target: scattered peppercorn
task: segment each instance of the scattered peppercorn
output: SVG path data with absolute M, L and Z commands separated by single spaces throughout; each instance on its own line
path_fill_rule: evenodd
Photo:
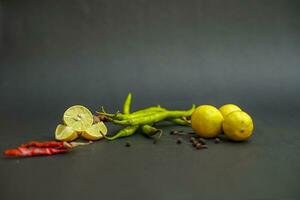
M 172 135 L 175 135 L 179 133 L 177 130 L 173 130 L 169 133 Z
M 203 146 L 201 143 L 197 143 L 196 146 L 197 149 L 202 149 L 202 145 Z
M 215 138 L 215 142 L 216 144 L 221 142 L 220 138 L 216 137 L 218 138 Z
M 129 141 L 128 140 L 125 144 L 126 147 L 130 147 L 131 146 L 131 142 Z
M 194 147 L 198 144 L 199 144 L 196 140 L 192 142 L 192 144 Z
M 182 138 L 177 138 L 177 144 L 181 144 L 182 142 Z
M 190 140 L 190 142 L 196 141 L 195 137 L 191 137 Z
M 170 132 L 170 135 L 179 135 L 186 136 L 186 132 L 185 134 L 183 130 L 174 130 Z
M 205 145 L 206 144 L 206 140 L 203 138 L 198 138 L 198 140 L 201 144 Z

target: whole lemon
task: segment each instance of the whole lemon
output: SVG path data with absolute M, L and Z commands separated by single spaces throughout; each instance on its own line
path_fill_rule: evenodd
M 223 117 L 221 113 L 216 107 L 209 105 L 202 105 L 198 107 L 197 107 L 195 111 L 193 113 L 191 117 L 191 124 L 194 131 L 200 136 L 206 138 L 210 138 L 215 137 L 222 132 L 222 127 Z
M 250 137 L 251 137 L 254 127 L 252 118 L 245 112 L 241 111 L 235 111 L 233 112 L 232 112 L 226 116 L 225 117 L 223 123 L 223 130 L 226 136 L 230 139 L 236 141 L 242 141 L 246 140 Z
M 219 108 L 220 113 L 221 112 L 223 116 L 224 117 L 230 113 L 234 111 L 242 111 L 242 109 L 236 105 L 232 104 L 226 104 L 222 106 Z

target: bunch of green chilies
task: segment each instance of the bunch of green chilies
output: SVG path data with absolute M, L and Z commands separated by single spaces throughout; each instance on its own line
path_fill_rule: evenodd
M 193 104 L 191 109 L 187 110 L 168 110 L 159 106 L 155 106 L 142 109 L 131 113 L 131 103 L 132 95 L 133 94 L 129 93 L 124 103 L 123 108 L 123 113 L 110 114 L 105 112 L 102 107 L 102 112 L 97 112 L 98 114 L 106 117 L 112 123 L 125 126 L 126 127 L 122 129 L 112 137 L 104 136 L 107 140 L 113 140 L 122 137 L 127 137 L 133 135 L 140 128 L 143 134 L 151 137 L 158 133 L 162 133 L 162 130 L 155 128 L 154 124 L 161 121 L 166 120 L 170 121 L 178 125 L 182 125 L 186 126 L 190 125 L 190 121 L 186 118 L 190 117 L 195 109 L 195 105 Z

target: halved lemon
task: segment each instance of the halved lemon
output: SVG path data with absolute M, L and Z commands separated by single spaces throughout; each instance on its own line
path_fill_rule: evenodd
M 76 131 L 85 131 L 88 127 L 92 126 L 93 122 L 93 116 L 91 112 L 85 107 L 80 105 L 76 105 L 71 107 L 66 110 L 63 116 L 63 120 L 66 125 L 72 128 Z
M 75 140 L 78 136 L 77 132 L 73 129 L 70 127 L 60 124 L 59 124 L 56 129 L 55 132 L 55 139 L 61 141 L 71 141 Z
M 91 126 L 84 131 L 82 132 L 81 136 L 88 140 L 98 140 L 104 137 L 102 136 L 107 134 L 107 128 L 103 122 L 99 122 L 97 123 L 96 123 Z

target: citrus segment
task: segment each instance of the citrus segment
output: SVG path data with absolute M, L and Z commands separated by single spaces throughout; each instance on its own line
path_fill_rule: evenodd
M 60 124 L 59 124 L 56 129 L 55 132 L 55 138 L 56 140 L 65 141 L 71 141 L 75 140 L 78 136 L 77 132 L 70 127 Z
M 63 116 L 63 120 L 66 125 L 71 127 L 72 128 L 76 131 L 83 131 L 85 130 L 93 124 L 93 116 L 91 112 L 85 107 L 80 105 L 76 105 L 71 107 L 66 110 Z
M 82 132 L 81 136 L 88 140 L 97 140 L 102 138 L 104 137 L 102 136 L 107 134 L 107 129 L 104 123 L 103 122 L 99 122 L 97 123 L 96 123 L 91 126 L 84 131 Z

